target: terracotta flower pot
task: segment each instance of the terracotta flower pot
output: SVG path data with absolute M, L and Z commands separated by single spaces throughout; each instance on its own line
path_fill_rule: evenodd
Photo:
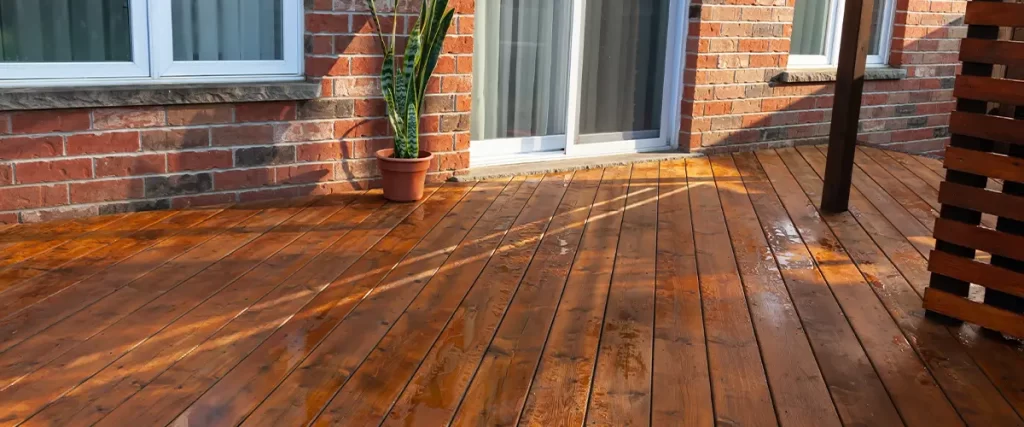
M 420 151 L 418 159 L 402 159 L 393 157 L 394 149 L 377 150 L 378 167 L 382 175 L 384 197 L 389 200 L 399 202 L 411 202 L 420 200 L 423 196 L 426 176 L 433 154 L 425 151 Z

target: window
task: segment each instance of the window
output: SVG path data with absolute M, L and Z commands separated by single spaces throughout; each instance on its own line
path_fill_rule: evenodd
M 794 67 L 809 66 L 837 66 L 842 22 L 845 4 L 843 0 L 796 0 L 789 64 Z M 882 65 L 887 64 L 891 34 L 894 0 L 874 0 L 874 6 L 871 26 L 870 47 L 867 59 L 868 65 Z
M 17 86 L 83 84 L 83 79 L 91 84 L 135 82 L 214 81 L 265 80 L 297 77 L 301 75 L 302 40 L 302 0 L 0 0 L 0 85 Z

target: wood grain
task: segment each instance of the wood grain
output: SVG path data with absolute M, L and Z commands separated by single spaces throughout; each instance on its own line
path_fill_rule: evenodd
M 749 311 L 729 234 L 710 163 L 707 159 L 687 159 L 687 175 L 691 190 L 691 207 L 695 229 L 695 241 L 702 296 L 716 423 L 756 426 L 774 426 L 778 424 Z
M 174 422 L 210 424 L 237 424 L 246 418 L 319 344 L 351 311 L 373 287 L 381 281 L 395 265 L 402 261 L 418 244 L 473 188 L 473 184 L 456 183 L 443 186 L 375 245 L 304 306 L 295 316 L 298 321 L 289 322 L 279 329 L 194 402 L 184 413 L 179 406 L 170 406 L 153 416 L 153 403 L 134 399 L 116 409 L 101 421 L 99 425 L 122 425 L 125 420 L 135 419 L 143 413 L 164 423 L 179 418 Z M 319 411 L 319 407 L 309 410 Z
M 463 240 L 375 348 L 354 371 L 317 419 L 317 423 L 363 425 L 378 424 L 403 388 L 452 315 L 459 303 L 473 285 L 503 238 L 512 226 L 515 220 L 540 183 L 540 177 L 516 178 L 504 188 L 481 219 L 476 223 Z
M 960 52 L 960 60 L 963 62 L 973 62 L 989 64 L 1001 64 L 1013 67 L 1019 67 L 1024 66 L 1024 42 L 1007 40 L 991 40 L 972 38 L 966 38 L 961 41 Z
M 538 426 L 561 425 L 582 425 L 585 419 L 607 299 L 628 187 L 629 167 L 605 168 L 595 203 L 591 210 L 576 259 L 572 267 L 536 374 L 520 420 L 520 424 Z
M 944 164 L 946 168 L 1010 181 L 1024 182 L 1024 159 L 991 153 L 960 148 L 951 146 L 947 148 Z
M 487 286 L 475 286 L 466 296 L 453 315 L 451 320 L 422 362 L 406 388 L 391 407 L 381 425 L 432 425 L 449 423 L 504 315 L 513 298 L 547 228 L 566 191 L 572 174 L 549 174 L 503 240 L 498 252 L 487 265 L 481 275 L 486 280 Z M 445 384 L 440 389 L 435 384 Z
M 963 422 L 905 336 L 872 289 L 871 285 L 860 272 L 833 232 L 819 216 L 807 211 L 794 220 L 821 272 L 844 312 L 902 417 L 907 426 L 962 426 Z M 790 171 L 802 181 L 802 187 L 817 186 L 806 179 L 815 174 L 806 160 L 824 156 L 812 147 L 799 153 L 793 149 L 778 150 Z M 785 197 L 796 192 L 781 190 L 781 196 Z M 806 201 L 806 195 L 796 193 Z M 794 203 L 789 209 L 798 208 Z
M 869 202 L 854 191 L 850 214 L 828 215 L 823 217 L 870 284 L 875 293 L 907 337 L 910 344 L 924 361 L 944 392 L 968 425 L 987 425 L 995 421 L 999 424 L 1020 425 L 1021 421 L 965 350 L 947 328 L 925 319 L 922 300 L 923 293 L 929 281 L 925 258 L 918 253 Z M 821 184 L 809 173 L 803 190 L 813 202 L 818 198 L 817 189 Z
M 572 265 L 577 253 L 587 219 L 596 196 L 602 173 L 599 169 L 575 172 L 572 182 L 548 229 L 526 274 L 478 368 L 455 415 L 452 425 L 512 425 L 517 423 L 524 406 L 531 385 Z
M 344 235 L 283 285 L 263 298 L 255 307 L 233 319 L 213 336 L 155 378 L 141 390 L 133 390 L 133 394 L 119 405 L 97 407 L 91 415 L 102 418 L 116 409 L 117 415 L 132 419 L 143 417 L 168 422 L 183 412 L 198 398 L 268 339 L 276 334 L 292 321 L 297 322 L 309 321 L 309 311 L 302 313 L 301 308 L 309 306 L 310 302 L 327 290 L 333 294 L 318 300 L 317 307 L 325 311 L 333 297 L 344 297 L 344 289 L 328 287 L 395 227 L 408 219 L 409 215 L 420 211 L 421 202 L 406 204 L 387 204 L 379 209 L 353 213 L 357 215 L 368 215 L 367 219 Z M 438 188 L 427 188 L 425 197 L 430 198 Z M 372 197 L 380 198 L 380 191 L 373 191 Z
M 657 241 L 658 195 L 657 189 L 659 172 L 656 162 L 634 165 L 631 177 L 614 268 L 597 360 L 587 420 L 587 425 L 648 425 L 651 421 L 651 390 Z
M 683 160 L 662 162 L 659 181 L 658 246 L 656 273 L 654 344 L 652 394 L 652 425 L 664 425 L 679 424 L 687 426 L 706 427 L 714 424 L 711 387 L 694 241 L 694 228 L 690 206 L 690 188 L 687 182 L 686 166 Z
M 1000 309 L 990 305 L 974 302 L 962 297 L 944 292 L 930 287 L 925 296 L 925 308 L 929 310 L 944 314 L 1019 338 L 1024 338 L 1024 315 Z

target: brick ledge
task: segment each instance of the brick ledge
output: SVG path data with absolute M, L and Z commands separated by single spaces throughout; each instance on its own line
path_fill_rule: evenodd
M 247 83 L 243 84 L 193 84 L 171 85 L 132 85 L 105 87 L 29 88 L 0 91 L 0 111 L 15 111 L 82 108 L 170 105 L 191 104 L 206 104 L 317 99 L 320 93 L 320 84 L 301 81 L 296 82 Z
M 775 83 L 802 83 L 825 82 L 834 82 L 837 78 L 837 68 L 809 68 L 807 69 L 790 69 L 779 74 L 772 79 Z M 901 68 L 883 67 L 868 67 L 865 71 L 865 80 L 899 80 L 907 77 L 907 71 Z

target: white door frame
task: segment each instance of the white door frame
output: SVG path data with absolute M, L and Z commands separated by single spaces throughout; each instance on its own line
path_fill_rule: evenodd
M 573 0 L 572 22 L 570 38 L 569 65 L 568 111 L 565 135 L 471 141 L 470 148 L 471 167 L 562 159 L 570 157 L 590 157 L 603 155 L 671 149 L 676 149 L 679 145 L 680 107 L 683 83 L 683 61 L 685 57 L 686 34 L 688 23 L 688 0 L 670 0 L 666 50 L 664 90 L 660 135 L 656 138 L 581 144 L 579 122 L 582 95 L 583 59 L 586 8 L 588 0 Z

